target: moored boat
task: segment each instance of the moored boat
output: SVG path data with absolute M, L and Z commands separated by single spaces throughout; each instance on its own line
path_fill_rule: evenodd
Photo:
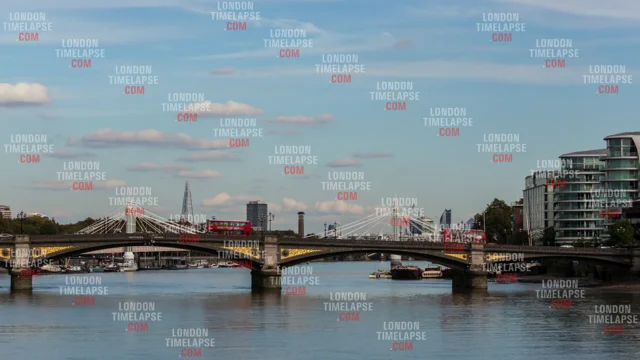
M 100 273 L 104 272 L 104 268 L 99 266 L 92 266 L 94 267 L 90 267 L 89 269 L 91 273 Z
M 422 273 L 422 278 L 441 278 L 442 276 L 442 272 L 439 266 L 434 266 L 436 267 L 431 267 L 425 268 L 423 272 Z
M 138 270 L 138 268 L 137 264 L 133 263 L 125 263 L 120 265 L 118 271 L 121 272 L 133 272 Z
M 113 263 L 110 264 L 104 267 L 104 272 L 118 272 L 119 270 L 119 266 Z
M 167 267 L 168 270 L 184 270 L 188 269 L 188 265 L 178 264 L 179 265 L 173 264 Z
M 71 266 L 62 270 L 62 273 L 84 273 L 85 271 L 82 267 L 78 266 Z
M 157 270 L 161 270 L 162 268 L 163 267 L 156 265 L 148 264 L 143 267 L 138 268 L 138 271 L 142 271 Z
M 55 274 L 60 273 L 62 272 L 62 268 L 58 265 L 45 265 L 41 267 L 40 266 L 41 274 Z
M 198 260 L 194 262 L 189 264 L 188 263 L 188 268 L 191 269 L 201 269 L 208 265 L 208 262 L 205 260 Z
M 391 269 L 391 278 L 394 280 L 417 280 L 421 279 L 422 275 L 422 270 L 415 266 L 396 266 Z

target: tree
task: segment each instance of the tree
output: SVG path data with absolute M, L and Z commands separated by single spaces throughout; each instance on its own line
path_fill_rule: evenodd
M 555 246 L 555 231 L 554 227 L 547 227 L 549 228 L 545 228 L 542 236 L 542 240 L 543 246 Z
M 529 241 L 528 237 L 528 233 L 525 231 L 520 231 L 516 233 L 513 238 L 513 244 L 518 245 L 528 245 Z
M 53 235 L 57 234 L 57 227 L 55 223 L 51 222 L 47 222 L 40 226 L 40 234 L 45 235 Z
M 23 226 L 23 230 L 24 234 L 32 235 L 36 235 L 39 234 L 39 228 L 32 224 L 27 224 L 25 220 L 25 224 Z
M 632 245 L 634 242 L 634 228 L 629 220 L 618 220 L 610 226 L 609 231 L 610 236 L 610 240 L 613 245 L 626 246 Z
M 512 211 L 511 207 L 501 200 L 495 198 L 492 203 L 488 205 L 485 211 L 486 219 L 486 231 L 487 241 L 495 241 L 501 244 L 506 244 L 511 236 L 513 231 L 512 228 Z
M 483 230 L 484 226 L 484 215 L 482 214 L 475 214 L 474 217 L 474 222 L 472 228 L 472 229 L 477 230 Z

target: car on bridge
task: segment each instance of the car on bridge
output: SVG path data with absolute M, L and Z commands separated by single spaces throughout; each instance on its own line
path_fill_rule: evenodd
M 12 238 L 14 235 L 6 233 L 2 233 L 1 235 L 0 233 L 0 239 L 7 238 Z

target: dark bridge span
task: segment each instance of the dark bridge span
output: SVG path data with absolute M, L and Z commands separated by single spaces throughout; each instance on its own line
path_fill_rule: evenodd
M 423 259 L 458 270 L 463 276 L 458 280 L 454 279 L 454 287 L 486 288 L 485 254 L 498 254 L 521 253 L 526 261 L 531 259 L 554 258 L 589 261 L 626 267 L 635 273 L 640 271 L 640 250 L 578 248 L 538 247 L 499 245 L 466 244 L 463 252 L 459 254 L 445 254 L 443 243 L 418 241 L 351 240 L 333 239 L 308 239 L 293 237 L 232 237 L 201 235 L 196 243 L 183 243 L 179 234 L 160 234 L 138 233 L 133 234 L 63 235 L 48 236 L 30 235 L 20 235 L 0 241 L 0 264 L 6 264 L 11 249 L 32 249 L 44 253 L 40 258 L 57 259 L 108 248 L 131 246 L 159 246 L 193 250 L 216 255 L 222 252 L 226 252 L 251 263 L 252 271 L 252 283 L 257 288 L 271 288 L 275 282 L 273 277 L 280 277 L 277 267 L 287 267 L 323 258 L 350 254 L 379 252 L 410 256 L 419 259 Z M 20 269 L 12 269 L 12 289 L 14 282 L 24 283 L 24 288 L 31 288 L 31 279 L 14 280 L 13 274 Z M 241 241 L 252 241 L 249 243 L 238 243 Z

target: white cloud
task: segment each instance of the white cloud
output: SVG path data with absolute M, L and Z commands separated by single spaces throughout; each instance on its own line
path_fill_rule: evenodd
M 49 91 L 45 86 L 37 83 L 18 83 L 14 85 L 6 83 L 0 83 L 0 106 L 18 106 L 39 105 L 43 105 L 50 102 Z
M 263 115 L 264 111 L 247 104 L 239 103 L 233 101 L 229 101 L 226 103 L 214 103 L 209 101 L 199 103 L 191 104 L 189 106 L 196 109 L 207 109 L 197 113 L 203 116 L 252 116 Z
M 333 121 L 333 116 L 330 114 L 321 114 L 315 117 L 309 116 L 279 116 L 272 120 L 267 120 L 266 123 L 285 124 L 311 125 L 327 123 Z
M 354 204 L 350 204 L 344 201 L 326 201 L 322 202 L 315 202 L 315 209 L 321 212 L 329 213 L 350 214 L 362 214 L 365 212 L 365 208 L 362 206 Z
M 65 159 L 73 159 L 91 157 L 95 157 L 95 154 L 84 152 L 72 152 L 70 149 L 66 148 L 55 148 L 53 154 L 52 152 L 49 156 L 54 158 Z
M 356 166 L 360 166 L 360 164 L 356 159 L 352 158 L 343 158 L 341 159 L 335 160 L 330 162 L 327 166 L 332 167 L 345 167 Z
M 231 197 L 229 194 L 225 193 L 220 193 L 209 199 L 204 200 L 202 201 L 202 205 L 207 206 L 217 206 L 224 205 L 230 202 L 231 201 Z
M 211 198 L 203 200 L 202 203 L 203 206 L 221 206 L 226 207 L 237 206 L 248 201 L 255 200 L 255 198 L 251 196 L 247 195 L 240 195 L 232 196 L 225 192 L 216 195 Z
M 178 173 L 178 176 L 190 178 L 195 178 L 199 179 L 208 178 L 216 178 L 221 177 L 221 175 L 218 171 L 212 170 L 191 171 L 189 170 L 183 170 Z
M 285 210 L 303 211 L 307 209 L 307 205 L 301 202 L 291 198 L 283 198 L 282 201 L 283 206 Z
M 204 149 L 219 149 L 228 147 L 228 141 L 220 140 L 196 139 L 187 134 L 179 133 L 164 133 L 158 130 L 153 129 L 149 129 L 137 131 L 121 131 L 113 129 L 100 129 L 79 139 L 71 138 L 67 140 L 67 146 L 80 146 L 100 148 L 122 146 L 174 147 L 193 150 Z

